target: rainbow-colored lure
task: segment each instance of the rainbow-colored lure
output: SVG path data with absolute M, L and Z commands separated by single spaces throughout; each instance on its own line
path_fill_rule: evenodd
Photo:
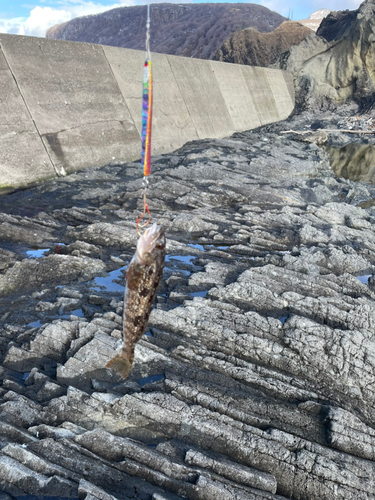
M 153 91 L 151 65 L 151 56 L 149 42 L 150 14 L 150 7 L 148 3 L 147 10 L 146 37 L 146 59 L 144 64 L 143 83 L 142 112 L 142 131 L 141 135 L 142 147 L 142 153 L 141 162 L 143 169 L 143 173 L 144 177 L 143 182 L 144 191 L 143 198 L 143 205 L 144 207 L 142 215 L 136 219 L 136 231 L 139 236 L 141 236 L 139 229 L 148 225 L 151 220 L 151 216 L 147 202 L 146 195 L 148 182 L 147 178 L 150 174 L 151 170 L 151 140 L 152 118 Z M 144 225 L 140 224 L 147 212 L 148 216 L 148 220 Z
M 142 132 L 141 136 L 142 142 L 142 158 L 141 160 L 143 168 L 143 175 L 146 177 L 150 175 L 151 167 L 151 143 L 152 121 L 152 110 L 153 96 L 151 62 L 149 57 L 147 56 L 144 66 L 143 81 L 143 91 L 142 114 Z
M 143 83 L 142 121 L 142 132 L 141 136 L 142 144 L 142 158 L 141 160 L 143 168 L 144 177 L 150 176 L 151 166 L 151 139 L 152 117 L 153 91 L 151 65 L 151 56 L 149 42 L 150 16 L 150 7 L 148 3 L 147 10 L 146 35 L 146 59 L 144 64 Z

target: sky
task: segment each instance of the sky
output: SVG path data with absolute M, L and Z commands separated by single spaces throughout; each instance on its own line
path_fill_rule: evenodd
M 0 33 L 7 33 L 43 37 L 47 29 L 55 25 L 80 16 L 100 13 L 110 9 L 122 6 L 142 5 L 148 2 L 144 0 L 26 0 L 0 0 Z M 295 20 L 308 18 L 311 13 L 319 9 L 326 8 L 332 10 L 356 9 L 360 4 L 361 0 L 308 0 L 301 2 L 301 0 L 253 0 L 249 3 L 260 4 L 286 17 L 292 12 L 292 19 Z M 180 1 L 164 0 L 169 3 L 200 3 L 200 0 L 184 0 Z M 240 0 L 226 0 L 227 2 L 234 3 Z M 206 3 L 209 0 L 201 0 Z

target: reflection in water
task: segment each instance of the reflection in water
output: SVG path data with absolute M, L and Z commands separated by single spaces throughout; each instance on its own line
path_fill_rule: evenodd
M 27 253 L 28 258 L 35 258 L 33 259 L 39 258 L 43 256 L 45 252 L 49 250 L 49 248 L 44 248 L 32 247 L 32 249 L 25 252 Z
M 124 270 L 125 272 L 127 265 L 108 273 L 108 276 L 104 277 L 95 277 L 93 288 L 100 288 L 106 291 L 111 292 L 123 292 L 125 288 L 124 283 L 120 284 L 116 281 L 125 281 L 122 274 Z
M 191 292 L 188 294 L 192 297 L 201 297 L 205 298 L 208 293 L 208 290 L 203 291 Z
M 336 177 L 340 177 L 340 176 L 353 181 L 363 181 L 375 184 L 375 146 L 367 145 L 352 143 L 340 148 L 329 146 L 325 148 L 331 159 L 331 166 L 334 171 Z
M 165 379 L 165 375 L 163 374 L 155 374 L 137 380 L 137 381 L 142 387 L 147 384 L 159 381 Z

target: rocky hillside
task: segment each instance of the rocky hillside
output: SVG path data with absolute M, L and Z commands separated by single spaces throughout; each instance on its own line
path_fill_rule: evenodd
M 153 52 L 157 52 L 199 58 L 210 59 L 231 33 L 251 26 L 261 32 L 271 32 L 286 19 L 282 16 L 262 6 L 249 3 L 227 3 L 171 4 L 166 3 L 151 5 L 151 48 Z M 118 8 L 96 15 L 76 18 L 68 22 L 50 28 L 45 35 L 48 38 L 95 43 L 120 47 L 143 50 L 145 45 L 146 6 L 135 6 Z
M 353 99 L 363 109 L 369 109 L 375 101 L 375 0 L 366 0 L 356 11 L 332 12 L 323 20 L 316 36 L 312 34 L 298 46 L 294 46 L 283 55 L 275 67 L 294 72 L 296 87 L 296 103 L 301 110 L 310 107 L 328 109 Z
M 258 31 L 250 28 L 233 33 L 225 42 L 216 53 L 214 57 L 215 60 L 240 64 L 266 67 L 275 62 L 276 58 L 286 51 L 293 45 L 297 45 L 309 35 L 312 31 L 308 28 L 303 26 L 297 22 L 288 21 L 283 23 L 271 33 L 261 33 Z

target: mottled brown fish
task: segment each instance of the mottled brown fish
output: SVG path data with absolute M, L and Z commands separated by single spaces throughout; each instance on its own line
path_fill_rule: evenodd
M 128 376 L 133 362 L 135 345 L 145 332 L 155 294 L 163 274 L 166 242 L 164 230 L 161 226 L 154 224 L 146 230 L 138 241 L 136 251 L 128 267 L 126 278 L 126 285 L 124 297 L 123 328 L 123 339 L 124 343 L 121 352 L 108 362 L 106 366 L 118 372 L 124 379 Z

